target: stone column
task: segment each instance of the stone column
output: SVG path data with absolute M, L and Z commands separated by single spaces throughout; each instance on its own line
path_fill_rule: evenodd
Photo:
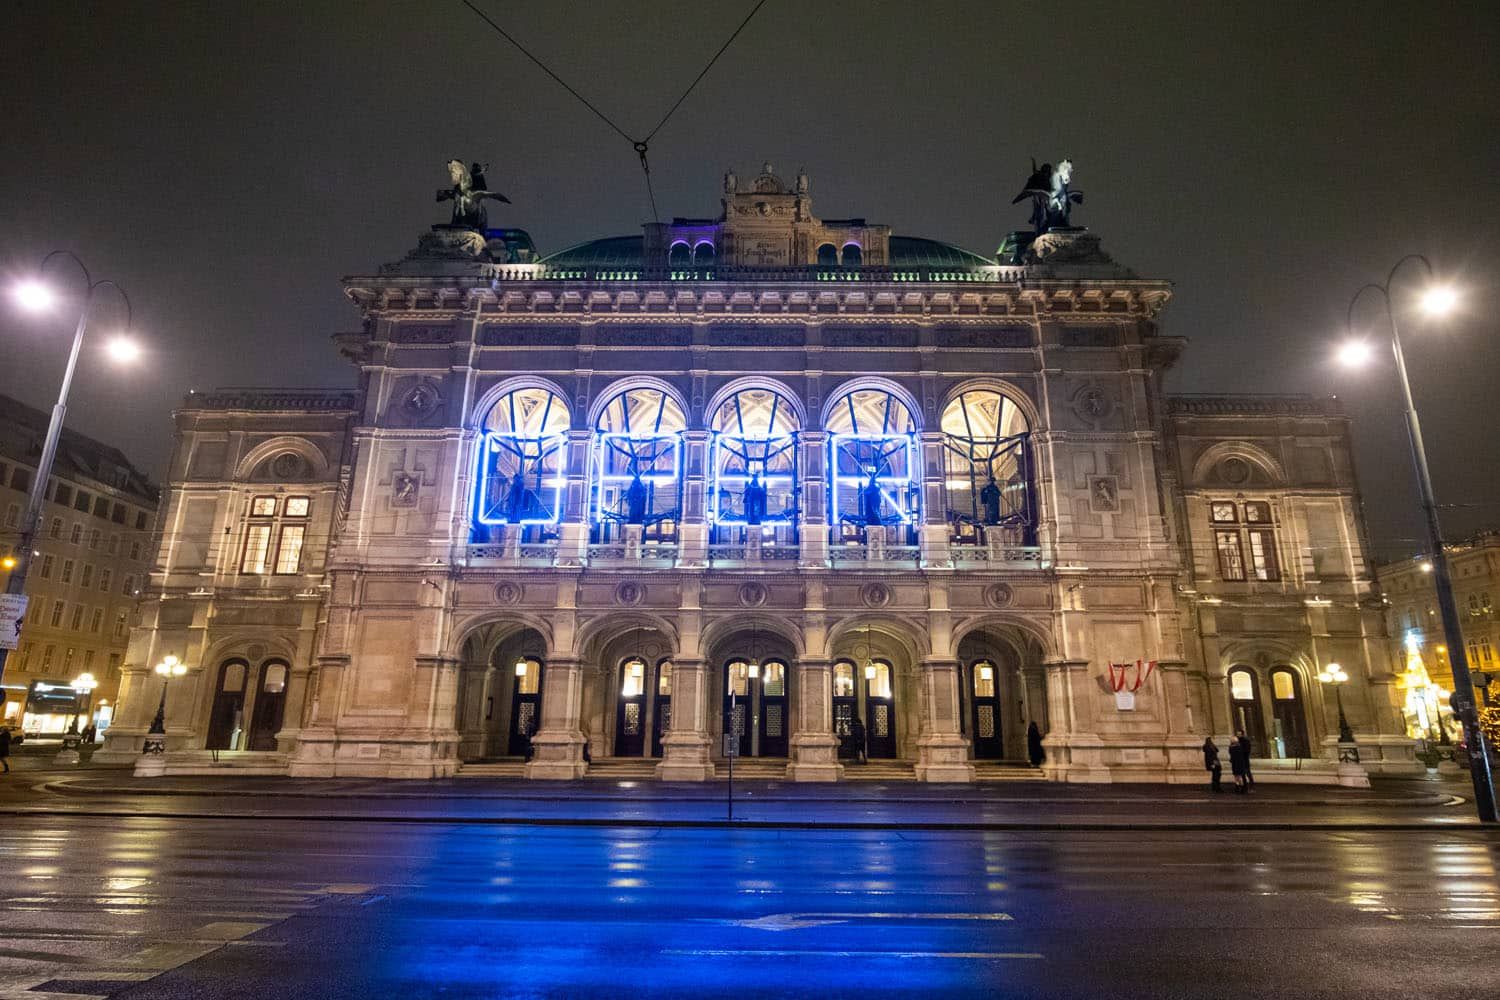
M 707 497 L 710 486 L 709 453 L 710 432 L 699 430 L 683 431 L 684 466 L 682 492 L 682 511 L 678 527 L 679 533 L 678 566 L 686 568 L 702 568 L 708 565 L 707 549 L 709 530 Z
M 291 753 L 295 748 L 303 728 L 311 667 L 305 664 L 289 668 L 282 727 L 276 735 L 278 752 Z
M 465 663 L 460 668 L 459 683 L 460 687 L 459 704 L 460 716 L 456 722 L 459 733 L 458 755 L 461 760 L 470 760 L 485 756 L 485 702 L 492 668 L 483 663 Z
M 976 771 L 969 758 L 970 742 L 960 731 L 960 697 L 961 671 L 957 660 L 933 657 L 922 660 L 920 675 L 923 703 L 925 708 L 924 731 L 918 740 L 918 762 L 915 769 L 916 779 L 927 782 L 973 782 Z
M 714 770 L 710 752 L 711 742 L 706 708 L 708 701 L 706 689 L 710 686 L 710 673 L 703 659 L 673 658 L 671 716 L 669 729 L 662 739 L 663 758 L 656 767 L 656 778 L 665 781 L 705 781 L 713 778 Z
M 946 516 L 947 505 L 944 469 L 944 435 L 940 432 L 924 432 L 919 435 L 918 457 L 922 467 L 917 471 L 920 477 L 922 501 L 921 519 L 919 524 L 920 564 L 923 568 L 952 568 L 949 534 L 950 530 Z
M 344 677 L 351 660 L 346 654 L 320 655 L 316 672 L 311 679 L 312 702 L 306 714 L 306 720 L 288 767 L 289 777 L 332 777 L 335 773 L 335 753 L 337 745 L 336 719 L 338 714 Z
M 800 441 L 801 483 L 800 566 L 807 568 L 821 568 L 827 565 L 829 528 L 833 514 L 828 509 L 828 476 L 826 451 L 827 435 L 824 431 L 801 431 Z
M 540 727 L 532 739 L 533 759 L 525 765 L 526 778 L 561 780 L 570 780 L 582 777 L 588 769 L 582 758 L 584 736 L 580 729 L 584 676 L 581 664 L 577 658 L 554 657 L 548 660 L 542 679 L 542 715 Z
M 824 659 L 803 659 L 793 667 L 797 693 L 795 719 L 796 725 L 790 741 L 792 759 L 787 769 L 787 777 L 795 781 L 839 781 L 844 769 L 837 759 L 838 741 L 832 730 L 831 703 L 831 661 Z
M 112 725 L 107 729 L 104 745 L 94 754 L 93 759 L 99 763 L 132 763 L 141 752 L 143 739 L 153 717 L 160 694 L 160 681 L 148 668 L 128 665 L 121 668 L 121 678 Z
M 591 431 L 575 429 L 568 432 L 566 485 L 564 490 L 562 522 L 559 526 L 559 541 L 557 565 L 567 567 L 582 566 L 586 559 L 589 534 L 589 514 L 588 469 Z
M 1043 742 L 1047 758 L 1043 768 L 1049 779 L 1072 782 L 1108 783 L 1113 779 L 1103 760 L 1103 742 L 1095 731 L 1094 713 L 1088 699 L 1088 660 L 1057 658 L 1045 661 L 1049 731 Z

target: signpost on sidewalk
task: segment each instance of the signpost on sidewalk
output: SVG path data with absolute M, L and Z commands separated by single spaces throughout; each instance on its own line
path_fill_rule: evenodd
M 724 753 L 727 761 L 728 773 L 728 780 L 726 797 L 727 819 L 733 821 L 733 778 L 734 760 L 739 751 L 739 734 L 736 729 L 737 711 L 737 697 L 731 684 L 730 707 L 724 728 Z

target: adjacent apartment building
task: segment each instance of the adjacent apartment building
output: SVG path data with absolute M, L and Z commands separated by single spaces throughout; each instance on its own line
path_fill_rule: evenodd
M 8 657 L 3 682 L 6 694 L 4 724 L 33 736 L 61 733 L 78 716 L 80 728 L 90 719 L 107 729 L 116 702 L 124 656 L 137 600 L 154 554 L 152 539 L 158 499 L 158 488 L 119 450 L 70 430 L 64 430 L 58 448 L 36 545 L 38 552 L 27 581 L 28 608 L 19 646 Z M 22 521 L 50 415 L 8 396 L 0 395 L 0 556 L 13 552 L 19 541 Z M 89 674 L 99 685 L 90 692 L 75 691 L 74 682 Z

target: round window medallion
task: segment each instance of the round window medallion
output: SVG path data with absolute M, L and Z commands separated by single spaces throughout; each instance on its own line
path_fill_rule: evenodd
M 615 591 L 615 597 L 616 603 L 622 606 L 631 606 L 638 605 L 644 599 L 644 586 L 634 581 L 627 581 L 619 584 Z
M 985 592 L 986 601 L 993 607 L 1002 608 L 1011 606 L 1013 599 L 1013 589 L 1005 583 L 997 583 L 988 587 Z
M 884 607 L 890 602 L 892 595 L 889 587 L 881 583 L 868 583 L 860 591 L 862 601 L 869 607 L 876 608 Z
M 762 583 L 752 581 L 742 584 L 738 591 L 738 598 L 741 605 L 747 607 L 758 607 L 764 605 L 769 595 L 766 588 Z
M 277 456 L 271 463 L 272 474 L 278 479 L 287 480 L 300 479 L 304 473 L 305 463 L 302 457 L 296 453 L 288 452 Z
M 1242 484 L 1249 480 L 1251 471 L 1249 465 L 1244 459 L 1237 457 L 1230 457 L 1222 462 L 1220 468 L 1221 474 L 1224 480 L 1232 484 Z
M 523 588 L 519 584 L 509 581 L 503 581 L 496 585 L 494 593 L 495 599 L 499 604 L 512 605 L 519 603 L 523 595 Z

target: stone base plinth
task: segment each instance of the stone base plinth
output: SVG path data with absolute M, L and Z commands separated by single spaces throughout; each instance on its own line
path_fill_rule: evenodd
M 941 783 L 972 783 L 975 778 L 975 769 L 969 758 L 969 742 L 964 737 L 954 734 L 923 737 L 918 742 L 918 760 L 914 770 L 917 781 Z
M 524 766 L 524 775 L 527 779 L 548 780 L 573 780 L 581 778 L 587 773 L 588 765 L 583 759 L 585 738 L 581 732 L 560 732 L 543 730 L 535 735 L 532 741 L 533 759 Z
M 301 731 L 294 752 L 285 765 L 285 773 L 292 777 L 367 777 L 413 779 L 451 778 L 458 772 L 459 762 L 456 752 L 458 737 L 455 731 L 406 733 L 398 732 L 341 732 L 336 735 L 326 729 Z M 245 755 L 245 763 L 251 763 L 250 755 Z
M 793 735 L 790 745 L 792 759 L 786 770 L 788 780 L 800 782 L 836 782 L 842 780 L 844 768 L 837 760 L 838 740 L 831 734 Z
M 670 733 L 662 738 L 663 758 L 656 768 L 656 779 L 663 781 L 701 782 L 711 780 L 714 775 L 714 766 L 710 758 L 710 739 L 706 734 L 690 733 Z

